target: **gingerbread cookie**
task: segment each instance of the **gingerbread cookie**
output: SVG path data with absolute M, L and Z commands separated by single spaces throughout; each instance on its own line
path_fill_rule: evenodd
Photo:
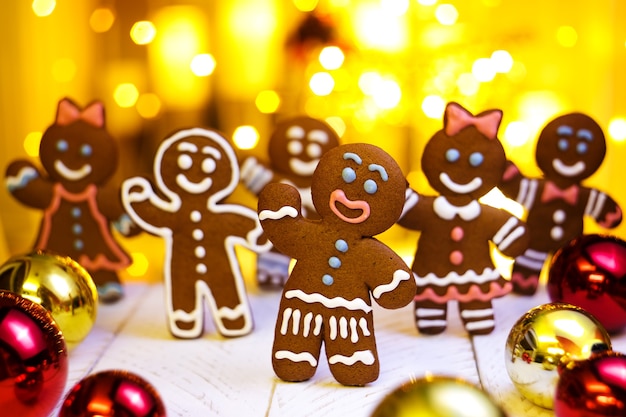
M 127 234 L 132 230 L 132 225 L 121 204 L 118 188 L 108 184 L 117 166 L 118 154 L 116 143 L 104 127 L 104 108 L 101 102 L 94 102 L 82 109 L 66 97 L 59 102 L 55 122 L 43 133 L 39 151 L 43 172 L 27 160 L 18 160 L 11 163 L 6 170 L 6 184 L 12 195 L 27 206 L 43 210 L 44 215 L 34 247 L 38 250 L 47 250 L 68 256 L 78 262 L 89 272 L 95 283 L 102 301 L 113 301 L 119 299 L 123 293 L 117 272 L 131 263 L 129 257 L 113 238 L 111 231 L 112 224 L 121 232 Z
M 318 217 L 310 197 L 310 190 L 313 173 L 321 157 L 325 152 L 339 144 L 339 139 L 335 131 L 323 121 L 305 116 L 300 116 L 279 122 L 270 138 L 268 152 L 269 164 L 265 165 L 253 157 L 248 157 L 243 161 L 241 169 L 241 178 L 244 185 L 253 193 L 258 196 L 262 189 L 270 182 L 282 182 L 294 186 L 300 194 L 302 202 L 302 215 L 312 220 Z M 281 288 L 288 277 L 291 258 L 275 250 L 260 254 L 257 260 L 257 280 L 260 286 L 266 288 Z
M 179 131 L 162 141 L 153 160 L 155 184 L 142 177 L 132 177 L 123 182 L 122 201 L 131 218 L 144 230 L 165 239 L 166 253 L 163 268 L 167 301 L 167 316 L 171 333 L 177 338 L 196 338 L 202 335 L 204 303 L 208 304 L 219 332 L 225 336 L 241 336 L 249 333 L 253 326 L 251 312 L 247 299 L 244 282 L 235 249 L 239 245 L 258 251 L 268 250 L 271 244 L 267 241 L 261 242 L 262 229 L 255 211 L 241 205 L 224 203 L 224 199 L 232 194 L 239 181 L 239 168 L 233 147 L 223 136 L 212 130 L 195 128 Z
M 517 201 L 526 209 L 526 219 L 531 235 L 529 247 L 524 253 L 516 258 L 513 269 L 512 280 L 516 292 L 529 295 L 534 294 L 537 288 L 541 271 L 546 261 L 552 253 L 583 233 L 583 217 L 588 216 L 594 219 L 601 227 L 612 228 L 621 223 L 622 215 L 621 209 L 613 199 L 605 193 L 595 189 L 583 186 L 581 182 L 595 172 L 600 167 L 606 152 L 606 141 L 601 127 L 589 116 L 579 113 L 571 113 L 556 118 L 548 123 L 541 132 L 536 145 L 536 161 L 543 174 L 543 178 L 528 178 L 522 175 L 517 167 L 512 163 L 507 167 L 499 187 L 505 195 Z
M 318 363 L 321 346 L 324 342 L 330 369 L 336 380 L 345 385 L 364 385 L 378 378 L 379 368 L 374 333 L 371 296 L 384 308 L 399 308 L 411 302 L 416 290 L 415 282 L 410 270 L 398 255 L 373 237 L 392 226 L 402 211 L 406 181 L 396 162 L 380 148 L 367 144 L 348 144 L 333 148 L 323 155 L 314 174 L 311 188 L 312 200 L 320 219 L 311 221 L 302 215 L 302 200 L 297 189 L 287 184 L 269 183 L 260 194 L 258 206 L 259 218 L 268 237 L 280 251 L 297 261 L 283 289 L 276 326 L 272 355 L 273 367 L 277 376 L 285 381 L 302 381 L 313 377 Z
M 437 132 L 426 144 L 422 158 L 423 171 L 438 196 L 423 196 L 409 189 L 403 214 L 398 224 L 421 233 L 412 268 L 416 276 L 418 289 L 415 298 L 415 317 L 418 330 L 423 333 L 434 334 L 444 331 L 447 325 L 447 308 L 450 300 L 458 301 L 461 318 L 469 334 L 487 334 L 494 329 L 494 314 L 491 300 L 510 292 L 512 284 L 503 278 L 493 264 L 490 254 L 491 242 L 505 255 L 513 257 L 523 252 L 528 244 L 528 232 L 524 223 L 505 211 L 482 204 L 477 200 L 497 185 L 505 169 L 506 159 L 502 145 L 496 137 L 503 113 L 498 110 L 487 111 L 474 116 L 457 103 L 448 103 L 445 112 L 443 130 Z

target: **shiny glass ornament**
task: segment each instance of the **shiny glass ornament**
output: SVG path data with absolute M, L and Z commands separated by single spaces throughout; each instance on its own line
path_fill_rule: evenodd
M 481 389 L 461 379 L 444 376 L 429 376 L 424 378 L 405 383 L 385 397 L 370 416 L 373 417 L 500 417 L 506 417 L 504 411 Z
M 594 351 L 611 349 L 611 341 L 608 333 L 597 319 L 579 307 L 564 303 L 547 303 L 531 309 L 518 320 L 511 329 L 506 342 L 505 353 L 505 366 L 509 376 L 516 387 L 526 399 L 539 406 L 551 409 L 558 378 L 558 367 L 564 360 L 580 360 L 589 358 Z
M 572 361 L 560 368 L 560 377 L 556 390 L 554 407 L 555 417 L 603 417 L 626 416 L 626 356 L 620 353 L 609 351 L 605 351 L 591 356 L 589 359 L 581 361 Z
M 14 256 L 0 266 L 0 288 L 14 292 L 42 306 L 51 313 L 53 318 L 62 331 L 67 344 L 70 349 L 86 337 L 95 323 L 97 313 L 98 299 L 97 289 L 89 273 L 81 266 L 71 258 L 44 251 L 36 251 L 31 253 Z
M 48 416 L 61 399 L 68 379 L 68 352 L 62 333 L 49 312 L 40 305 L 9 291 L 0 290 L 0 416 L 39 417 Z
M 140 376 L 124 370 L 107 370 L 90 375 L 79 382 L 70 390 L 63 403 L 58 417 L 165 417 L 166 413 L 164 405 L 156 389 L 148 382 Z
M 616 237 L 592 234 L 581 236 L 573 240 L 567 245 L 558 250 L 552 259 L 549 269 L 547 289 L 551 301 L 568 303 L 581 307 L 596 317 L 610 333 L 617 332 L 626 327 L 626 242 Z

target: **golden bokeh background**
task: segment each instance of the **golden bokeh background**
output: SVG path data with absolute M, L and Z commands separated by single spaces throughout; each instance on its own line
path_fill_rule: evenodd
M 234 140 L 240 151 L 265 155 L 265 146 L 275 120 L 302 113 L 327 120 L 340 134 L 343 142 L 365 141 L 381 146 L 396 158 L 417 191 L 430 192 L 420 170 L 421 149 L 430 136 L 442 126 L 442 112 L 446 101 L 457 101 L 475 113 L 494 107 L 505 111 L 499 135 L 509 156 L 527 176 L 541 175 L 534 165 L 534 142 L 543 124 L 561 113 L 580 110 L 596 119 L 605 130 L 609 150 L 603 166 L 585 183 L 610 194 L 626 208 L 626 188 L 623 184 L 626 132 L 626 2 L 615 0 L 526 1 L 500 0 L 132 0 L 25 0 L 0 3 L 1 64 L 0 69 L 0 163 L 4 167 L 15 158 L 31 158 L 37 163 L 37 146 L 42 131 L 53 122 L 58 100 L 68 96 L 83 106 L 96 99 L 105 102 L 107 127 L 118 141 L 123 156 L 117 179 L 148 172 L 156 144 L 173 130 L 191 126 L 215 127 Z M 21 206 L 4 188 L 0 193 L 0 257 L 30 250 L 42 213 Z M 388 235 L 401 248 L 414 246 L 415 236 L 397 229 Z M 141 259 L 146 237 L 123 239 L 123 245 Z M 626 239 L 626 224 L 610 232 Z M 587 222 L 587 232 L 601 231 L 593 222 Z M 142 269 L 130 275 L 142 278 Z M 412 247 L 402 256 L 411 256 Z M 242 201 L 251 202 L 243 193 Z

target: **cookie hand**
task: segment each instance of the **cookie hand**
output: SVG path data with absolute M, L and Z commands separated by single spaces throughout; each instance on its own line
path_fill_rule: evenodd
M 289 185 L 280 183 L 271 183 L 264 188 L 259 196 L 258 207 L 259 218 L 262 222 L 270 220 L 278 220 L 287 217 L 295 218 L 301 216 L 301 198 L 297 190 L 293 187 Z
M 40 173 L 34 165 L 28 161 L 18 160 L 20 161 L 15 161 L 9 165 L 6 171 L 6 185 L 8 190 L 12 193 L 17 190 L 25 189 L 29 184 L 33 180 L 41 177 Z
M 133 177 L 124 181 L 122 185 L 122 198 L 131 202 L 142 202 L 150 199 L 153 194 L 154 194 L 150 183 L 147 179 L 140 177 Z

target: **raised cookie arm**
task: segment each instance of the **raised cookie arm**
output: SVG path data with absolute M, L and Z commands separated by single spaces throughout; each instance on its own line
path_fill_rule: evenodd
M 585 210 L 585 214 L 592 217 L 599 225 L 605 228 L 613 228 L 619 225 L 622 219 L 622 210 L 615 200 L 614 200 L 608 195 L 600 191 L 593 189 L 587 189 L 589 194 Z
M 400 218 L 397 223 L 403 227 L 412 230 L 422 230 L 425 216 L 423 215 L 425 208 L 429 206 L 426 200 L 432 200 L 432 197 L 426 197 L 419 194 L 411 188 L 407 186 L 405 193 L 405 203 Z
M 483 210 L 487 211 L 488 217 L 492 219 L 492 223 L 495 227 L 495 232 L 491 240 L 502 254 L 509 257 L 516 257 L 524 252 L 528 247 L 530 236 L 527 226 L 525 222 L 510 214 L 504 210 L 483 206 Z
M 9 192 L 20 202 L 30 207 L 41 209 L 47 208 L 52 199 L 54 186 L 53 182 L 43 176 L 39 171 L 31 162 L 24 160 L 18 160 L 11 163 L 8 167 L 5 174 L 5 183 Z
M 146 179 L 141 177 L 133 177 L 123 181 L 121 191 L 122 197 L 122 201 L 124 208 L 134 223 L 150 233 L 161 236 L 165 234 L 169 234 L 172 228 L 177 223 L 177 212 L 181 204 L 180 199 L 176 199 L 168 202 L 162 199 L 154 192 L 152 184 Z

